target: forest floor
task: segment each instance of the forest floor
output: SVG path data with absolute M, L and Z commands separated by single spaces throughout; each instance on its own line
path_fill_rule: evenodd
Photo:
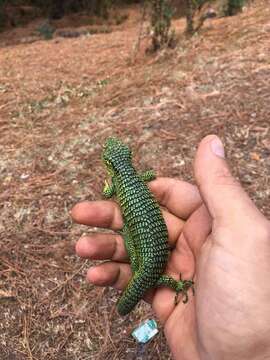
M 103 143 L 108 136 L 117 135 L 130 144 L 134 151 L 136 164 L 140 170 L 154 168 L 160 176 L 171 176 L 194 182 L 192 164 L 197 145 L 204 135 L 211 133 L 218 134 L 226 145 L 227 155 L 234 173 L 262 211 L 270 217 L 270 23 L 270 8 L 258 0 L 240 16 L 217 19 L 205 25 L 199 34 L 188 40 L 181 34 L 177 48 L 150 55 L 143 53 L 150 41 L 146 38 L 142 41 L 140 50 L 135 54 L 134 49 L 138 36 L 140 15 L 137 8 L 129 8 L 129 19 L 106 34 L 86 35 L 71 39 L 57 37 L 49 41 L 41 40 L 26 44 L 21 38 L 29 35 L 30 26 L 0 35 L 0 175 L 0 348 L 2 360 L 40 360 L 139 359 L 138 348 L 130 333 L 142 320 L 153 316 L 147 304 L 140 304 L 130 316 L 120 319 L 114 307 L 120 294 L 112 289 L 97 288 L 85 282 L 85 272 L 91 264 L 78 258 L 74 253 L 74 245 L 81 233 L 96 230 L 73 224 L 69 212 L 73 205 L 82 200 L 100 199 L 106 173 L 100 159 Z M 169 354 L 162 331 L 145 349 L 142 359 L 169 359 Z M 174 24 L 178 35 L 184 32 L 184 20 L 176 20 Z

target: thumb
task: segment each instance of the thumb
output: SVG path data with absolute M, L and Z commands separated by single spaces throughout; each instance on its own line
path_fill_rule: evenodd
M 220 139 L 214 135 L 209 135 L 202 140 L 198 148 L 194 163 L 195 178 L 201 195 L 213 219 L 222 222 L 223 224 L 228 222 L 231 224 L 238 221 L 240 216 L 242 221 L 247 218 L 253 223 L 254 219 L 255 213 L 259 215 L 259 212 L 247 194 L 243 189 L 238 181 L 232 176 L 225 158 L 224 148 Z

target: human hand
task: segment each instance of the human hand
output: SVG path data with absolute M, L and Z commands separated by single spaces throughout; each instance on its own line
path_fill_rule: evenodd
M 270 357 L 270 352 L 268 342 L 270 330 L 270 310 L 268 304 L 270 288 L 267 281 L 270 273 L 270 228 L 269 223 L 256 208 L 237 182 L 231 176 L 224 160 L 213 153 L 211 143 L 217 137 L 209 136 L 202 141 L 197 154 L 195 164 L 195 175 L 200 192 L 194 187 L 186 183 L 170 179 L 158 179 L 150 184 L 151 189 L 161 204 L 166 207 L 164 216 L 169 232 L 169 242 L 173 247 L 166 272 L 178 280 L 180 272 L 184 279 L 190 279 L 195 273 L 196 291 L 195 299 L 191 295 L 188 304 L 174 305 L 174 294 L 169 288 L 161 288 L 147 293 L 146 300 L 152 303 L 153 308 L 159 318 L 163 322 L 166 336 L 175 359 L 265 359 Z M 92 259 L 111 260 L 89 270 L 87 276 L 90 282 L 102 286 L 113 286 L 118 289 L 124 289 L 131 275 L 122 238 L 118 235 L 104 234 L 93 234 L 79 240 L 77 244 L 77 252 L 80 256 Z M 85 202 L 73 207 L 72 216 L 78 223 L 118 230 L 123 226 L 119 207 L 112 201 Z M 220 155 L 222 154 L 220 148 L 216 147 Z

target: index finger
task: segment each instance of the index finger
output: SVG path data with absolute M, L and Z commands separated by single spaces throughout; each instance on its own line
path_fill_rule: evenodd
M 201 205 L 202 201 L 197 187 L 186 182 L 179 180 L 171 178 L 160 177 L 153 181 L 149 183 L 149 188 L 154 194 L 157 200 L 160 204 L 168 209 L 171 213 L 180 218 L 184 220 L 186 219 Z
M 74 221 L 80 224 L 92 226 L 97 227 L 106 228 L 117 231 L 121 230 L 123 227 L 123 220 L 121 214 L 120 208 L 115 202 L 111 201 L 87 201 L 76 204 L 71 211 L 71 215 Z M 169 241 L 170 245 L 174 245 L 180 235 L 181 232 L 184 225 L 184 221 L 163 209 L 162 212 L 164 219 L 168 229 Z
M 167 208 L 175 216 L 184 220 L 188 218 L 202 203 L 199 193 L 196 187 L 186 182 L 170 178 L 159 178 L 149 183 L 149 187 L 159 203 Z M 84 201 L 74 206 L 71 213 L 73 219 L 78 223 L 98 227 L 109 228 L 113 230 L 120 230 L 123 226 L 123 222 L 120 208 L 116 202 L 107 200 L 103 201 L 93 201 L 92 202 Z
M 121 230 L 123 227 L 123 221 L 120 209 L 118 204 L 112 201 L 104 200 L 98 201 L 83 201 L 77 204 L 72 208 L 71 213 L 73 220 L 80 224 L 111 229 L 114 230 Z

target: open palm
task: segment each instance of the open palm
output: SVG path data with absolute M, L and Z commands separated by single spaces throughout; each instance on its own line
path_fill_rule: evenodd
M 150 302 L 157 316 L 163 322 L 166 337 L 175 359 L 185 360 L 210 359 L 266 359 L 265 353 L 270 354 L 268 342 L 270 334 L 270 312 L 268 304 L 270 293 L 269 277 L 270 271 L 270 224 L 257 209 L 240 186 L 232 177 L 224 160 L 210 151 L 210 143 L 215 137 L 211 136 L 204 139 L 197 153 L 195 165 L 195 176 L 199 189 L 185 182 L 166 178 L 160 178 L 150 183 L 150 188 L 163 208 L 163 214 L 169 231 L 169 242 L 172 248 L 166 271 L 166 273 L 178 280 L 181 273 L 183 279 L 195 278 L 196 297 L 189 290 L 189 301 L 185 305 L 181 300 L 176 307 L 174 303 L 175 293 L 171 290 L 164 287 L 149 292 L 144 299 Z M 90 269 L 87 275 L 89 281 L 100 286 L 112 286 L 118 289 L 124 289 L 132 275 L 123 240 L 119 235 L 96 233 L 79 239 L 76 249 L 79 256 L 107 261 Z M 121 229 L 123 225 L 121 214 L 117 204 L 113 201 L 82 202 L 73 208 L 72 216 L 78 223 L 115 230 Z
M 187 240 L 195 235 L 193 242 L 197 242 L 196 218 L 204 216 L 204 231 L 200 231 L 200 242 L 204 240 L 209 232 L 211 223 L 206 210 L 202 211 L 200 195 L 196 187 L 181 181 L 165 178 L 160 178 L 148 184 L 163 208 L 163 215 L 166 222 L 169 234 L 169 243 L 172 249 L 168 263 L 166 273 L 179 280 L 180 273 L 184 279 L 191 279 L 195 271 L 195 259 L 191 248 Z M 100 286 L 112 286 L 123 291 L 132 275 L 122 236 L 105 233 L 94 233 L 90 236 L 85 236 L 78 241 L 76 248 L 78 255 L 94 260 L 107 260 L 106 262 L 90 269 L 87 275 L 89 281 Z M 183 303 L 179 296 L 179 304 L 175 306 L 175 293 L 168 288 L 162 287 L 148 293 L 145 299 L 152 304 L 154 310 L 159 318 L 177 337 L 177 342 L 184 337 L 178 332 L 182 329 L 186 332 L 194 332 L 194 299 L 190 290 L 188 305 Z M 84 202 L 75 206 L 72 212 L 73 217 L 78 223 L 115 230 L 120 230 L 123 225 L 120 209 L 114 201 L 97 201 L 95 202 Z M 179 324 L 180 314 L 183 320 L 183 325 Z M 175 325 L 180 328 L 175 330 Z

